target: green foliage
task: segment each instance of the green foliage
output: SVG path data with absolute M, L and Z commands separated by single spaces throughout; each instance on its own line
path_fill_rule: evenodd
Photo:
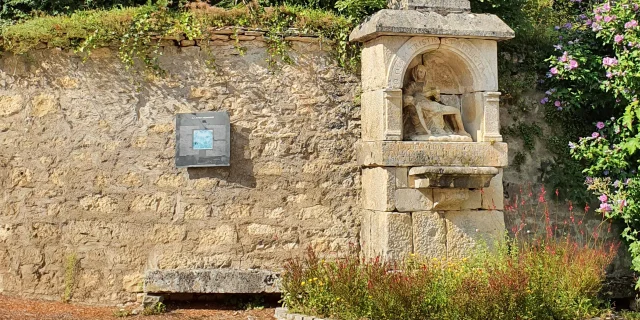
M 75 286 L 76 280 L 76 275 L 79 267 L 78 262 L 77 253 L 72 253 L 66 257 L 64 267 L 65 274 L 64 275 L 64 291 L 62 299 L 63 302 L 69 302 L 73 296 L 73 291 Z
M 155 315 L 160 315 L 166 313 L 166 306 L 165 304 L 161 302 L 157 302 L 152 306 L 144 308 L 142 312 L 142 315 L 146 316 Z
M 556 241 L 552 240 L 529 243 L 521 243 L 515 240 L 498 246 L 495 251 L 478 251 L 474 258 L 457 260 L 433 259 L 428 260 L 413 256 L 400 265 L 388 264 L 378 261 L 364 262 L 355 256 L 335 261 L 323 261 L 310 251 L 305 259 L 288 261 L 283 278 L 284 303 L 294 312 L 338 319 L 378 319 L 382 320 L 429 319 L 559 319 L 580 319 L 600 313 L 601 302 L 597 296 L 606 267 L 611 261 L 615 253 L 615 248 L 591 248 L 578 245 L 567 239 Z
M 564 40 L 558 44 L 558 54 L 548 59 L 551 66 L 548 76 L 554 88 L 548 92 L 546 100 L 556 108 L 571 115 L 586 114 L 597 117 L 588 125 L 590 134 L 582 134 L 577 143 L 569 142 L 572 155 L 581 162 L 584 174 L 588 176 L 587 181 L 589 190 L 600 196 L 600 212 L 608 218 L 621 220 L 626 226 L 622 235 L 629 244 L 634 270 L 640 271 L 640 202 L 640 181 L 636 171 L 640 169 L 640 104 L 638 100 L 640 89 L 640 25 L 640 7 L 637 1 L 622 0 L 614 2 L 575 4 L 576 15 L 580 14 L 572 24 L 567 24 L 559 30 Z
M 542 136 L 542 129 L 534 122 L 529 124 L 524 122 L 518 122 L 503 130 L 503 133 L 508 136 L 515 136 L 520 137 L 523 141 L 525 150 L 532 152 L 535 148 L 535 138 Z
M 107 11 L 80 11 L 67 16 L 47 16 L 28 20 L 0 30 L 2 41 L 1 45 L 4 50 L 20 54 L 42 46 L 74 49 L 81 54 L 89 54 L 93 48 L 119 44 L 120 59 L 129 67 L 140 61 L 156 74 L 163 73 L 158 64 L 159 50 L 159 39 L 167 38 L 208 39 L 212 28 L 227 26 L 245 27 L 266 30 L 265 38 L 270 56 L 269 64 L 274 65 L 278 59 L 286 63 L 292 62 L 287 53 L 288 43 L 284 40 L 289 30 L 317 34 L 334 49 L 334 55 L 341 66 L 352 70 L 358 67 L 359 57 L 359 46 L 348 43 L 348 35 L 355 25 L 350 19 L 326 11 L 287 6 L 265 8 L 254 4 L 227 9 L 207 6 L 191 6 L 181 10 L 171 10 L 162 5 L 148 5 L 135 8 L 114 9 Z M 200 41 L 206 47 L 207 41 Z

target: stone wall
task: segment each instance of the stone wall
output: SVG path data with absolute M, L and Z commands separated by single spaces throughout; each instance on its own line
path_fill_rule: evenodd
M 179 47 L 170 43 L 162 49 L 161 66 L 169 72 L 165 78 L 143 77 L 125 69 L 118 59 L 116 49 L 96 49 L 85 62 L 75 54 L 55 49 L 37 51 L 21 56 L 2 54 L 0 65 L 0 293 L 59 300 L 66 290 L 72 292 L 72 301 L 107 305 L 136 299 L 145 270 L 215 268 L 279 270 L 286 259 L 300 254 L 309 246 L 325 256 L 345 251 L 350 244 L 358 244 L 359 218 L 360 171 L 353 146 L 360 136 L 360 110 L 353 103 L 360 86 L 358 77 L 338 69 L 324 45 L 294 41 L 290 52 L 295 62 L 273 70 L 268 68 L 266 48 L 262 40 L 241 41 L 247 52 L 241 56 L 233 41 L 216 41 L 207 54 L 197 46 Z M 228 110 L 231 118 L 231 167 L 176 169 L 174 165 L 175 140 L 174 121 L 175 113 Z M 209 69 L 205 62 L 213 57 L 217 68 Z

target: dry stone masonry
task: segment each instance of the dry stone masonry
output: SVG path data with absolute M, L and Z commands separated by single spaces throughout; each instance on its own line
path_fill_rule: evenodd
M 470 13 L 469 1 L 407 0 L 393 1 L 389 4 L 390 9 L 381 10 L 352 32 L 350 40 L 363 42 L 362 63 L 362 140 L 358 146 L 358 159 L 362 168 L 362 198 L 363 214 L 360 239 L 363 256 L 370 259 L 381 257 L 387 261 L 401 260 L 414 253 L 431 258 L 465 257 L 480 242 L 490 245 L 506 231 L 503 213 L 502 168 L 508 165 L 507 147 L 499 133 L 499 102 L 496 41 L 513 38 L 514 32 L 498 18 L 492 15 Z
M 359 140 L 360 110 L 353 102 L 359 87 L 358 77 L 342 71 L 317 39 L 294 41 L 289 52 L 296 63 L 274 70 L 269 68 L 265 42 L 258 37 L 239 42 L 247 51 L 241 55 L 227 33 L 206 47 L 178 45 L 177 39 L 163 42 L 160 66 L 169 72 L 166 78 L 141 79 L 122 65 L 114 48 L 97 48 L 84 63 L 75 53 L 54 49 L 33 51 L 21 57 L 3 53 L 0 62 L 0 288 L 2 294 L 59 300 L 69 287 L 72 301 L 97 304 L 114 304 L 139 299 L 140 292 L 272 292 L 276 290 L 273 277 L 288 258 L 301 256 L 309 246 L 328 258 L 358 243 L 359 219 L 360 170 L 353 145 Z M 175 168 L 175 119 L 177 113 L 224 111 L 230 115 L 230 167 L 217 168 Z M 213 56 L 216 69 L 206 67 Z M 65 277 L 67 270 L 73 270 L 73 278 Z

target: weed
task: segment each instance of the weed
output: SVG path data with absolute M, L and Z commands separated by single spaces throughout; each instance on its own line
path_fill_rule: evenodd
M 75 286 L 77 269 L 78 269 L 78 259 L 76 253 L 72 253 L 66 257 L 64 268 L 65 269 L 64 282 L 64 293 L 62 298 L 63 302 L 69 302 L 73 296 L 73 291 Z
M 166 306 L 163 302 L 158 302 L 152 306 L 150 306 L 146 308 L 142 311 L 142 315 L 148 316 L 151 315 L 157 315 L 164 314 L 166 311 Z

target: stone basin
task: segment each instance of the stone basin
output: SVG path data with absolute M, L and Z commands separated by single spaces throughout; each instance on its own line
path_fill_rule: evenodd
M 499 174 L 499 169 L 494 167 L 448 167 L 425 166 L 421 167 L 414 167 L 409 170 L 409 185 L 416 189 L 433 188 L 451 188 L 474 189 L 479 189 L 489 187 L 492 178 Z

